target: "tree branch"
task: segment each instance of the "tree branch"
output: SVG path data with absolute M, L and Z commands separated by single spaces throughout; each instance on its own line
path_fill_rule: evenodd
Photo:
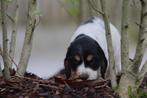
M 4 63 L 4 75 L 5 79 L 8 79 L 6 80 L 10 79 L 9 65 L 8 61 L 9 63 L 8 50 L 8 42 L 7 31 L 7 27 L 6 16 L 7 18 L 6 11 L 6 1 L 5 0 L 1 0 L 1 16 L 2 20 L 1 21 L 2 27 L 3 41 L 3 56 L 2 56 Z
M 21 57 L 19 62 L 17 71 L 16 75 L 25 75 L 23 74 L 27 71 L 26 70 L 28 63 L 31 53 L 33 39 L 34 31 L 36 24 L 36 16 L 37 16 L 35 12 L 36 12 L 37 2 L 37 0 L 28 0 L 28 10 L 27 21 L 26 30 L 24 42 L 23 47 L 21 54 Z
M 142 79 L 144 78 L 144 76 L 147 72 L 147 62 L 146 60 L 145 64 L 144 64 L 142 69 L 139 75 L 141 76 L 138 76 Z M 141 83 L 142 80 L 139 82 Z
M 136 52 L 134 60 L 132 67 L 134 73 L 136 73 L 140 71 L 138 70 L 141 64 L 141 63 L 143 56 L 145 48 L 147 45 L 144 44 L 147 43 L 146 41 L 145 43 L 145 39 L 147 36 L 147 1 L 145 0 L 140 0 L 141 4 L 141 13 L 140 22 L 140 26 L 138 36 L 138 40 L 137 45 Z
M 16 0 L 15 8 L 15 12 L 14 15 L 15 13 L 14 17 L 13 21 L 14 20 L 12 24 L 12 28 L 13 28 L 11 36 L 11 40 L 10 44 L 9 57 L 10 55 L 11 59 L 14 59 L 14 56 L 16 43 L 17 29 L 18 16 L 19 12 L 19 7 L 18 0 Z M 10 69 L 12 66 L 12 62 L 13 61 L 9 60 Z
M 101 2 L 101 6 L 103 14 L 102 14 L 104 21 L 105 26 L 106 36 L 108 47 L 109 61 L 109 66 L 111 81 L 112 87 L 116 87 L 117 83 L 116 82 L 116 77 L 115 73 L 114 69 L 115 71 L 114 66 L 114 53 L 112 45 L 112 39 L 111 34 L 110 27 L 108 19 L 106 12 L 106 5 L 105 0 L 100 0 Z
M 90 0 L 88 0 L 88 4 L 89 3 L 91 8 L 98 13 L 102 15 L 105 13 L 99 10 L 94 6 L 94 2 L 93 2 Z

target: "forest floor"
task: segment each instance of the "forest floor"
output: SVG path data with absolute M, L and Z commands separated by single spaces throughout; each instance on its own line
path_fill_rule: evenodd
M 108 86 L 110 82 L 109 80 L 84 80 L 78 79 L 66 80 L 63 74 L 59 74 L 49 79 L 43 79 L 35 75 L 30 73 L 26 73 L 24 77 L 22 77 L 14 76 L 15 71 L 13 71 L 12 74 L 13 74 L 11 79 L 9 81 L 5 81 L 3 77 L 0 78 L 0 98 L 118 98 L 118 95 Z M 147 92 L 147 77 L 145 77 L 144 80 L 141 85 L 140 88 L 144 89 L 145 92 Z

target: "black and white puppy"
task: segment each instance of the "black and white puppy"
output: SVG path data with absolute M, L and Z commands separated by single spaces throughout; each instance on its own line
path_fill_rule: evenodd
M 104 78 L 105 78 L 105 74 L 109 64 L 108 63 L 108 55 L 106 38 L 105 33 L 105 28 L 103 20 L 97 17 L 91 17 L 90 19 L 82 23 L 77 29 L 71 40 L 71 42 L 68 48 L 64 62 L 65 69 L 65 73 L 68 79 L 71 75 L 71 71 L 72 72 L 78 73 L 81 78 L 90 80 L 97 79 L 98 75 L 98 69 L 100 69 L 101 76 Z M 121 66 L 120 47 L 120 35 L 118 30 L 110 23 L 110 27 L 111 31 L 112 41 L 114 52 L 114 56 L 116 69 L 116 73 L 122 72 L 121 71 Z

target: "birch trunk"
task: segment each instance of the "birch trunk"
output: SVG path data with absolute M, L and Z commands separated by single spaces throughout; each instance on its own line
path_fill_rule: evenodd
M 110 73 L 109 73 L 111 80 L 112 87 L 115 88 L 117 86 L 116 79 L 115 71 L 113 70 L 115 70 L 114 67 L 115 69 L 114 64 L 114 54 L 113 56 L 114 53 L 112 45 L 112 41 L 110 28 L 108 18 L 106 12 L 106 5 L 105 0 L 100 0 L 102 10 L 103 14 L 102 13 L 103 17 L 105 26 L 106 36 L 108 47 L 109 61 L 109 68 L 110 72 L 109 70 Z
M 1 0 L 1 17 L 2 21 L 1 19 L 2 29 L 3 43 L 3 51 L 2 55 L 4 56 L 2 56 L 4 64 L 4 75 L 5 79 L 8 79 L 6 80 L 10 79 L 9 65 L 9 61 L 8 48 L 8 42 L 7 31 L 7 27 L 6 16 L 7 18 L 6 13 L 6 1 L 5 0 Z
M 140 70 L 138 70 L 141 64 L 141 62 L 142 60 L 145 47 L 147 47 L 147 46 L 144 45 L 144 44 L 146 40 L 145 39 L 147 36 L 147 0 L 140 0 L 141 4 L 141 10 L 140 23 L 140 27 L 138 35 L 138 41 L 137 45 L 136 52 L 134 60 L 132 67 L 134 73 L 140 72 L 138 71 Z
M 89 7 L 88 0 L 79 0 L 79 11 L 80 9 L 79 18 L 79 23 L 80 23 L 86 19 L 90 16 L 90 11 Z
M 121 59 L 122 63 L 121 61 L 123 73 L 120 81 L 118 91 L 121 97 L 122 98 L 126 98 L 130 97 L 128 95 L 128 88 L 133 86 L 134 88 L 134 79 L 132 79 L 132 78 L 129 72 L 128 73 L 129 69 L 128 71 L 129 62 L 129 58 L 128 53 L 129 55 L 128 51 L 129 52 L 128 48 L 129 50 L 128 45 L 128 36 L 127 32 L 128 26 L 128 12 L 129 8 L 128 10 L 129 4 L 129 0 L 123 0 L 122 3 L 122 16 L 121 31 Z
M 140 33 L 143 34 L 142 36 L 140 35 L 142 39 L 143 42 L 139 44 L 143 44 L 140 46 L 142 46 L 140 52 L 141 54 L 139 55 L 143 55 L 144 49 L 147 48 L 147 0 L 140 0 L 142 8 L 140 9 L 142 9 L 141 14 L 140 30 Z M 144 76 L 147 72 L 147 60 L 143 66 L 143 68 L 138 68 L 141 70 L 138 70 L 139 76 L 140 74 L 139 79 L 141 77 L 141 80 L 139 84 L 140 84 L 143 78 L 142 77 L 144 77 Z M 134 70 L 136 67 L 137 66 L 134 66 Z M 140 64 L 139 62 L 138 64 Z
M 4 76 L 3 75 L 2 73 L 1 62 L 0 63 L 0 77 Z M 2 56 L 2 52 L 1 45 L 0 46 L 0 56 Z
M 32 44 L 34 32 L 36 21 L 36 14 L 37 0 L 28 0 L 28 6 L 27 21 L 26 30 L 24 42 L 23 47 L 21 54 L 20 62 L 19 62 L 17 71 L 17 75 L 25 75 L 23 74 L 27 71 L 26 70 L 31 53 L 32 45 Z
M 140 82 L 141 84 L 142 79 L 138 81 L 139 78 L 144 76 L 144 75 L 147 70 L 147 66 L 145 64 L 144 66 L 144 70 L 142 70 L 142 74 L 139 74 L 138 72 L 139 66 L 141 62 L 143 54 L 143 51 L 145 47 L 144 46 L 145 34 L 147 31 L 147 30 L 144 29 L 147 27 L 147 5 L 146 7 L 147 1 L 145 0 L 140 0 L 141 2 L 141 7 L 142 5 L 141 11 L 141 15 L 140 28 L 138 41 L 137 52 L 135 56 L 134 62 L 132 66 L 132 69 L 128 69 L 129 61 L 125 58 L 128 57 L 128 50 L 124 50 L 124 49 L 128 49 L 123 47 L 127 47 L 127 43 L 126 46 L 124 42 L 121 43 L 125 45 L 122 45 L 122 58 L 123 62 L 122 60 L 123 66 L 123 73 L 120 83 L 118 91 L 121 97 L 122 98 L 129 98 L 129 88 L 133 88 L 131 89 L 136 92 L 139 85 Z M 123 26 L 125 26 L 127 22 L 124 22 L 128 20 L 127 17 L 129 0 L 123 0 L 123 9 L 122 7 L 123 17 L 121 18 L 125 18 L 121 20 L 123 21 L 122 24 L 122 41 L 126 41 L 126 38 L 128 38 L 123 35 L 124 33 L 126 36 L 125 31 L 126 33 L 125 28 L 124 29 L 125 32 L 123 32 Z
M 15 13 L 14 17 L 13 21 L 14 20 L 12 24 L 12 28 L 13 28 L 11 36 L 11 40 L 10 44 L 9 57 L 10 55 L 11 59 L 14 59 L 15 48 L 16 44 L 17 30 L 17 24 L 18 20 L 19 8 L 18 0 L 16 0 L 15 11 L 14 15 Z M 12 68 L 12 62 L 10 59 L 9 62 L 10 68 Z

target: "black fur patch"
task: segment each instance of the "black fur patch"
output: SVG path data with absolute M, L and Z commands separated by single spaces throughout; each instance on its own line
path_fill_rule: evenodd
M 93 21 L 95 18 L 94 17 L 90 17 L 90 18 L 80 24 L 83 25 L 89 23 L 93 23 Z

